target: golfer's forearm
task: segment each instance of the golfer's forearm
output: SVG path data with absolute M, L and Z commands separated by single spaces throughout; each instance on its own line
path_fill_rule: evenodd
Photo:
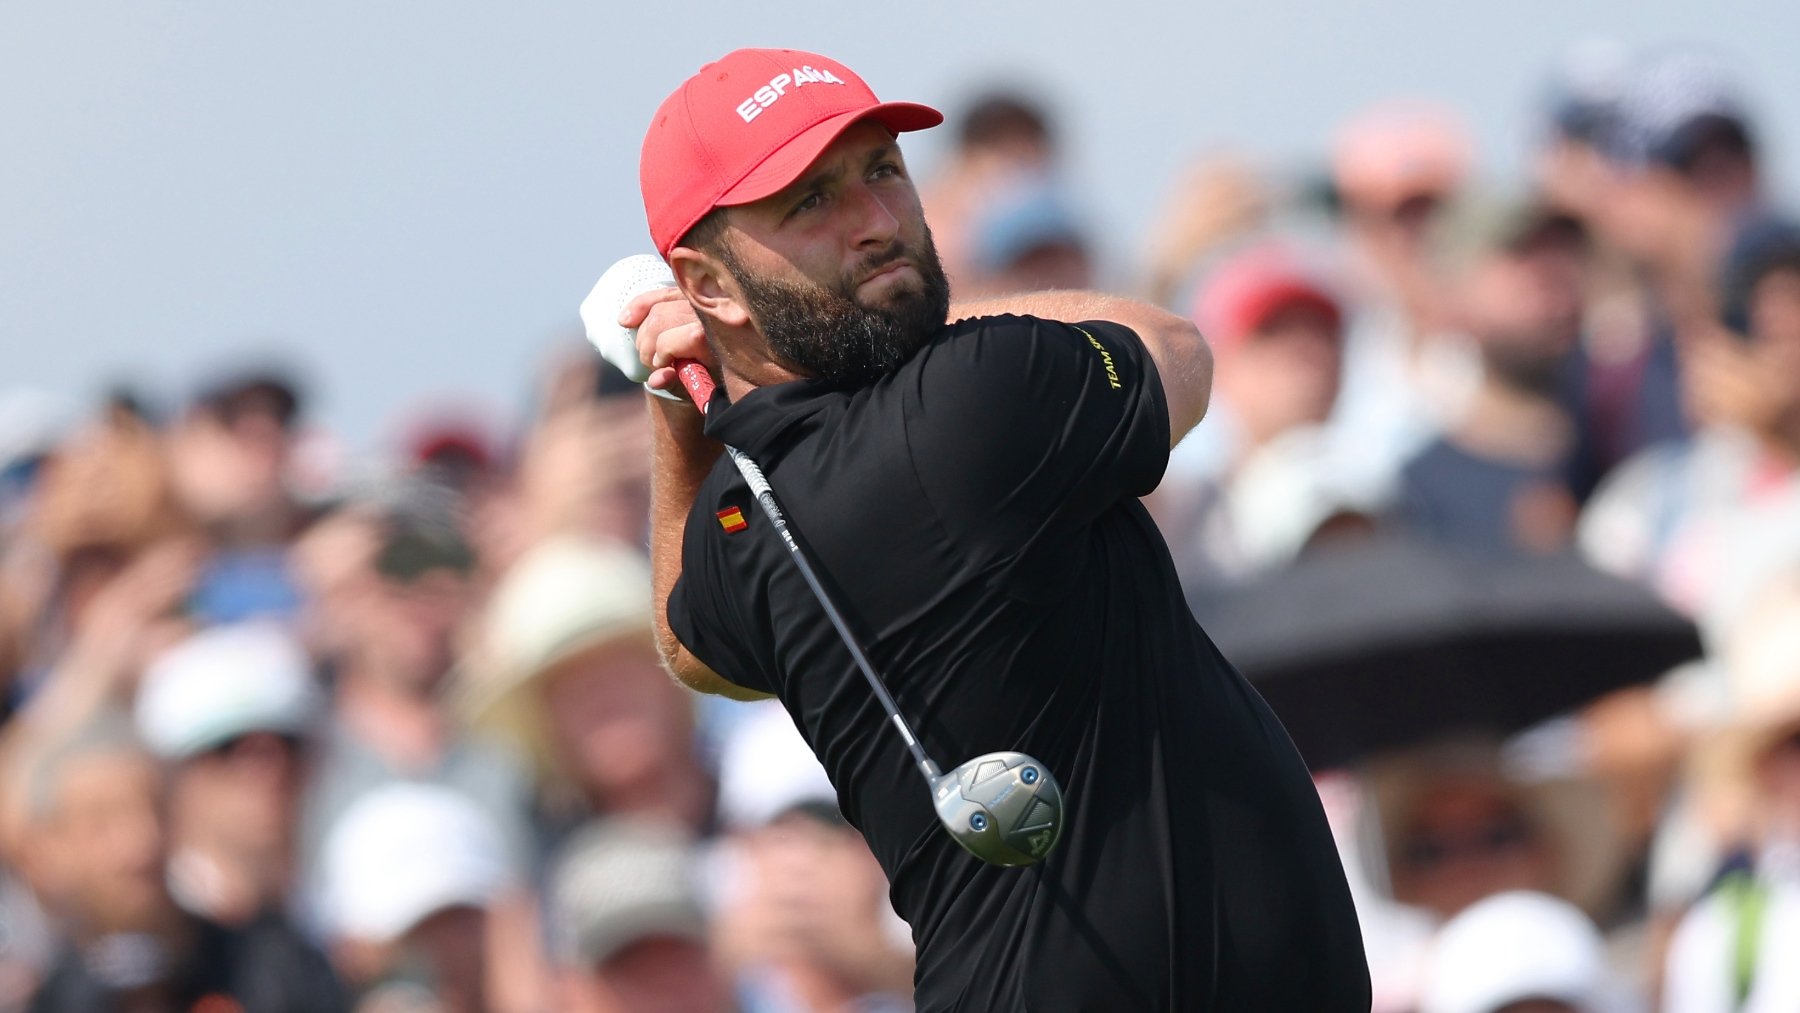
M 1097 292 L 1077 291 L 1045 291 L 996 297 L 952 305 L 949 320 L 1009 313 L 1063 321 L 1102 320 L 1116 322 L 1133 330 L 1145 346 L 1160 376 L 1170 415 L 1170 445 L 1174 445 L 1203 418 L 1209 403 L 1213 366 L 1210 348 L 1191 320 L 1151 304 Z
M 654 624 L 658 648 L 664 665 L 677 680 L 697 691 L 744 698 L 757 696 L 720 677 L 683 646 L 673 632 L 667 613 L 668 598 L 681 572 L 682 544 L 686 520 L 702 483 L 722 450 L 722 445 L 704 436 L 701 427 L 703 417 L 688 403 L 649 397 L 652 437 L 651 511 L 650 528 Z

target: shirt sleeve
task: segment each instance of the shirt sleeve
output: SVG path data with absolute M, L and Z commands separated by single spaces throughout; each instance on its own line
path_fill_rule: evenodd
M 1080 524 L 1097 516 L 1121 499 L 1146 495 L 1159 484 L 1170 453 L 1168 412 L 1161 383 L 1147 350 L 1132 329 L 1100 320 L 1073 324 L 1028 317 L 1004 316 L 962 322 L 927 352 L 904 414 L 913 462 L 930 499 L 944 516 L 980 519 L 981 524 L 1016 528 L 1023 534 L 1057 520 Z
M 722 678 L 751 690 L 772 693 L 775 689 L 747 648 L 729 631 L 746 628 L 739 613 L 739 596 L 727 593 L 734 575 L 715 530 L 714 507 L 701 507 L 720 498 L 711 478 L 703 486 L 683 530 L 682 569 L 666 603 L 666 614 L 672 631 L 683 646 Z M 735 579 L 746 580 L 741 570 Z

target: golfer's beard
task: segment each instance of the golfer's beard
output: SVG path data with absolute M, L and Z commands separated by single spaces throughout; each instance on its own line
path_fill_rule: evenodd
M 931 340 L 946 323 L 950 298 L 948 282 L 928 233 L 912 259 L 920 277 L 920 286 L 892 290 L 885 306 L 867 307 L 856 299 L 857 280 L 908 252 L 898 243 L 861 261 L 854 269 L 829 286 L 758 277 L 740 269 L 726 249 L 723 258 L 743 289 L 750 312 L 775 356 L 801 374 L 847 385 L 865 384 L 895 369 Z

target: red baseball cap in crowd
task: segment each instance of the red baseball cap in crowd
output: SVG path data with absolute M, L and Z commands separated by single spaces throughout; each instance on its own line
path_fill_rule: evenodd
M 864 119 L 874 119 L 896 133 L 934 127 L 944 120 L 939 111 L 916 103 L 881 102 L 861 78 L 838 62 L 816 54 L 786 49 L 739 49 L 700 69 L 661 104 L 644 139 L 640 164 L 640 181 L 652 240 L 665 259 L 682 236 L 715 207 L 749 203 L 771 195 L 788 185 L 849 126 Z
M 1444 198 L 1459 190 L 1468 174 L 1473 146 L 1462 118 L 1451 108 L 1428 102 L 1402 99 L 1376 104 L 1349 120 L 1337 131 L 1332 156 L 1332 179 L 1346 203 L 1390 211 L 1416 196 Z
M 1276 244 L 1256 246 L 1229 257 L 1208 275 L 1197 294 L 1193 316 L 1202 333 L 1216 347 L 1229 350 L 1264 326 L 1280 310 L 1293 305 L 1304 305 L 1317 309 L 1337 327 L 1342 326 L 1342 308 L 1327 286 L 1296 253 Z

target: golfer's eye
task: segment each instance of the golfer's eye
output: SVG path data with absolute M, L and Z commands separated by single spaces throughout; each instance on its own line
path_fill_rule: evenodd
M 807 212 L 815 209 L 825 202 L 825 194 L 821 191 L 814 191 L 809 193 L 796 202 L 790 212 L 790 216 Z
M 904 174 L 903 170 L 897 163 L 889 161 L 880 163 L 873 167 L 868 175 L 871 180 L 894 178 L 901 178 Z

